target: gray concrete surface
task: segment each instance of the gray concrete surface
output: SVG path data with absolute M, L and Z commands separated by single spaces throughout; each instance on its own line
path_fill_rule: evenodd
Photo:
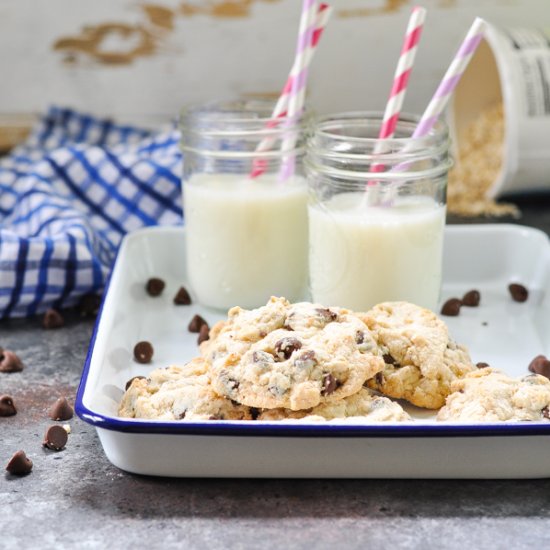
M 0 550 L 52 549 L 186 548 L 231 549 L 247 548 L 324 549 L 355 548 L 368 549 L 534 549 L 550 548 L 550 480 L 499 481 L 367 480 L 178 480 L 135 476 L 119 471 L 106 460 L 93 428 L 76 418 L 70 421 L 72 431 L 66 449 L 58 454 L 41 448 L 44 430 L 50 423 L 45 410 L 61 394 L 73 399 L 92 329 L 92 322 L 73 319 L 58 331 L 42 331 L 38 320 L 12 321 L 0 325 L 0 345 L 18 352 L 27 366 L 22 373 L 0 374 L 0 393 L 11 393 L 19 406 L 19 415 L 0 419 L 0 462 L 3 468 L 14 451 L 23 448 L 34 462 L 33 473 L 20 479 L 0 473 Z M 550 231 L 550 201 L 535 200 L 521 205 L 526 214 L 521 222 Z

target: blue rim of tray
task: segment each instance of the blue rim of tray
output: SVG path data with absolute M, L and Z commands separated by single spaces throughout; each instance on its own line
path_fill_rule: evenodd
M 516 422 L 465 424 L 454 423 L 424 424 L 419 421 L 394 424 L 331 424 L 327 423 L 295 424 L 246 421 L 229 421 L 183 422 L 173 421 L 169 422 L 130 420 L 118 418 L 95 412 L 84 405 L 83 399 L 90 370 L 92 357 L 105 303 L 108 297 L 112 278 L 120 252 L 128 241 L 125 236 L 116 257 L 113 269 L 106 283 L 104 294 L 93 331 L 75 401 L 75 411 L 82 420 L 96 427 L 125 433 L 148 434 L 170 434 L 232 436 L 277 437 L 392 437 L 400 438 L 417 437 L 466 437 L 550 435 L 550 422 L 545 423 L 533 422 Z M 181 230 L 181 228 L 151 227 L 133 233 L 145 233 L 151 231 Z M 467 226 L 469 230 L 489 230 L 488 224 L 477 226 Z M 498 224 L 499 229 L 509 228 L 511 224 Z M 543 233 L 535 229 L 531 231 Z

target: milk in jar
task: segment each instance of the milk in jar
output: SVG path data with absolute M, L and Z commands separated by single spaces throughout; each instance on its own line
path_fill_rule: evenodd
M 437 311 L 441 287 L 446 188 L 449 166 L 447 127 L 443 122 L 438 122 L 426 137 L 411 138 L 419 117 L 401 115 L 393 138 L 381 140 L 377 138 L 382 119 L 381 113 L 358 112 L 330 115 L 318 120 L 306 156 L 309 193 L 308 206 L 309 228 L 309 277 L 312 300 L 330 306 L 340 306 L 364 312 L 382 301 L 406 301 Z
M 337 305 L 365 311 L 380 302 L 406 300 L 431 309 L 436 308 L 440 293 L 442 264 L 443 234 L 445 219 L 445 207 L 428 197 L 418 197 L 398 199 L 390 207 L 378 206 L 366 206 L 360 193 L 351 192 L 336 195 L 324 204 L 310 205 L 309 210 L 310 238 L 310 284 L 313 300 L 328 305 Z
M 307 190 L 305 179 L 298 176 L 280 183 L 275 175 L 265 175 L 252 180 L 236 174 L 196 174 L 184 184 L 184 203 L 187 232 L 187 264 L 191 286 L 202 304 L 219 308 L 227 308 L 238 305 L 249 309 L 265 303 L 271 295 L 284 296 L 291 300 L 298 300 L 304 297 L 307 284 Z

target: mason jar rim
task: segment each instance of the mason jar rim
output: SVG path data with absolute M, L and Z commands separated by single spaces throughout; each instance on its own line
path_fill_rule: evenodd
M 370 123 L 375 129 L 379 129 L 383 120 L 384 113 L 380 111 L 348 111 L 319 116 L 315 118 L 312 138 L 320 136 L 332 139 L 336 141 L 341 140 L 365 145 L 381 143 L 387 146 L 395 144 L 401 147 L 409 145 L 408 149 L 414 150 L 411 143 L 423 148 L 430 145 L 429 141 L 435 141 L 439 138 L 448 141 L 448 126 L 443 119 L 439 119 L 425 136 L 417 137 L 396 137 L 386 138 L 354 136 L 332 132 L 328 129 L 339 124 L 343 126 L 353 124 L 358 125 Z M 417 115 L 406 112 L 399 114 L 397 125 L 410 124 L 413 130 L 421 118 Z
M 305 163 L 306 167 L 332 178 L 353 179 L 364 181 L 376 181 L 387 180 L 398 181 L 438 177 L 448 171 L 453 162 L 448 155 L 443 162 L 426 169 L 408 169 L 411 163 L 422 159 L 422 155 L 433 158 L 446 153 L 450 143 L 447 124 L 441 120 L 437 122 L 427 135 L 418 138 L 402 137 L 383 139 L 372 137 L 355 136 L 345 132 L 339 133 L 335 132 L 336 128 L 348 128 L 352 125 L 362 128 L 368 127 L 378 132 L 383 119 L 383 113 L 375 111 L 353 111 L 324 115 L 316 119 L 314 127 L 309 139 Z M 347 162 L 370 164 L 379 163 L 401 168 L 399 170 L 373 171 L 365 167 L 365 170 L 348 169 Z M 416 115 L 402 113 L 396 127 L 408 125 L 412 134 L 416 125 L 421 118 Z M 338 144 L 346 144 L 358 148 L 354 151 L 338 150 Z M 323 159 L 343 164 L 335 167 L 327 163 L 323 163 Z

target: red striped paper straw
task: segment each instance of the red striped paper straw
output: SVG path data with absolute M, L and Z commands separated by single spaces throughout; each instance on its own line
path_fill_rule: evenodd
M 396 69 L 392 86 L 383 119 L 378 138 L 381 139 L 391 138 L 394 134 L 404 100 L 410 75 L 412 70 L 417 51 L 417 47 L 420 40 L 426 15 L 426 9 L 417 6 L 412 11 L 408 24 L 401 52 Z
M 445 74 L 435 93 L 423 114 L 412 136 L 414 138 L 422 137 L 428 134 L 433 127 L 444 110 L 453 92 L 469 63 L 476 50 L 484 36 L 485 24 L 484 20 L 478 17 L 474 21 Z
M 287 115 L 287 111 L 290 93 L 296 79 L 305 89 L 305 84 L 306 76 L 303 69 L 300 71 L 296 61 L 293 66 L 277 102 L 270 120 L 266 125 L 267 129 L 277 127 Z M 327 25 L 333 10 L 331 6 L 325 3 L 321 3 L 318 7 L 314 25 L 310 30 L 311 34 L 311 42 L 305 53 L 305 66 L 309 67 L 319 42 Z M 265 172 L 267 163 L 265 160 L 257 159 L 254 163 L 254 167 L 250 175 L 251 179 L 257 177 Z M 261 141 L 256 150 L 258 152 L 268 151 L 272 147 L 276 140 L 274 138 L 268 137 Z

